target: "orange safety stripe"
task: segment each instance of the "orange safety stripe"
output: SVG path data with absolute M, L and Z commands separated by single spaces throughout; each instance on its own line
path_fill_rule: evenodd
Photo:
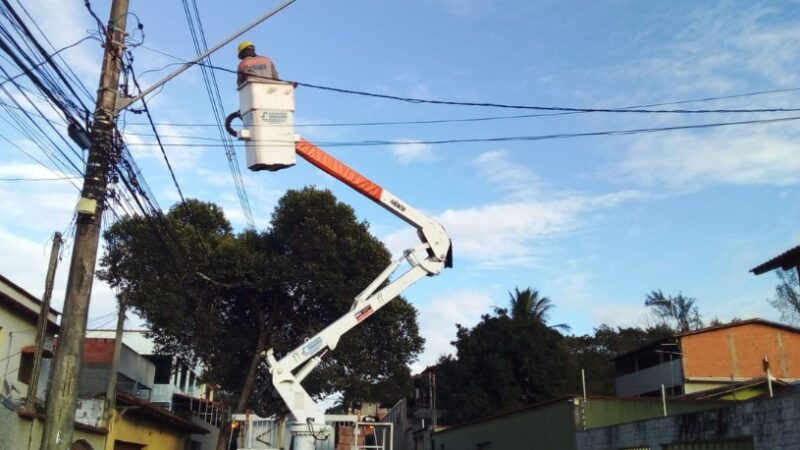
M 318 147 L 303 139 L 296 143 L 296 152 L 310 163 L 356 190 L 377 202 L 381 199 L 383 188 L 357 172 L 335 158 Z

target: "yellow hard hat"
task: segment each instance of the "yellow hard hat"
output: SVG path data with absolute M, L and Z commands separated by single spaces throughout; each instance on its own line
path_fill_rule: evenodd
M 255 47 L 253 43 L 245 40 L 246 41 L 241 41 L 238 46 L 237 52 L 237 56 L 241 52 L 248 47 Z

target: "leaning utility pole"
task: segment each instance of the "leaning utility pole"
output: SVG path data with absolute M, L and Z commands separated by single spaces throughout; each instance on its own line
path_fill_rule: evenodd
M 116 117 L 115 106 L 121 69 L 129 0 L 113 0 L 107 30 L 104 56 L 93 125 L 90 136 L 91 140 L 81 196 L 77 209 L 76 230 L 60 331 L 47 400 L 47 410 L 40 450 L 65 450 L 71 447 L 74 424 L 77 390 L 91 292 L 106 195 L 107 179 L 114 160 L 114 134 Z
M 52 294 L 55 274 L 58 262 L 60 247 L 63 242 L 61 232 L 55 232 L 51 251 L 49 264 L 45 282 L 45 289 L 40 307 L 40 311 L 37 323 L 37 327 L 35 339 L 35 348 L 34 363 L 30 380 L 28 384 L 28 390 L 25 405 L 26 410 L 33 411 L 35 407 L 35 402 L 39 377 L 41 369 L 41 363 L 49 320 L 50 303 Z
M 113 349 L 111 365 L 109 371 L 109 377 L 107 385 L 103 411 L 104 417 L 103 423 L 107 430 L 111 430 L 111 422 L 116 404 L 116 388 L 122 345 L 126 307 L 126 296 L 123 292 L 118 299 L 118 318 Z

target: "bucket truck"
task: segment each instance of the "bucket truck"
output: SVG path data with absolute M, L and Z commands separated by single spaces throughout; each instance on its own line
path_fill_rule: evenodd
M 251 78 L 239 87 L 240 112 L 231 114 L 226 122 L 227 131 L 246 143 L 248 169 L 255 171 L 264 170 L 274 171 L 293 166 L 297 155 L 378 204 L 416 229 L 421 242 L 404 251 L 401 257 L 394 261 L 354 299 L 349 311 L 321 331 L 278 359 L 271 348 L 265 354 L 274 388 L 286 404 L 293 418 L 288 427 L 293 436 L 294 450 L 313 450 L 317 439 L 326 439 L 331 430 L 326 424 L 324 412 L 312 399 L 301 383 L 321 362 L 325 355 L 336 348 L 338 342 L 345 333 L 358 325 L 423 277 L 438 275 L 445 268 L 452 267 L 452 251 L 451 242 L 442 225 L 415 209 L 395 195 L 360 174 L 310 142 L 294 134 L 294 88 L 292 84 Z M 230 124 L 237 117 L 243 121 L 243 128 L 235 131 Z M 409 268 L 393 279 L 389 278 L 406 262 Z

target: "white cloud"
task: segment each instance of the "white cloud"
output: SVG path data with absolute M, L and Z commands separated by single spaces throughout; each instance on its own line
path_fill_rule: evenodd
M 647 136 L 636 139 L 630 147 L 624 160 L 614 166 L 613 172 L 642 185 L 651 186 L 664 186 L 674 189 L 694 189 L 717 184 L 748 185 L 788 185 L 800 182 L 800 154 L 796 140 L 796 134 L 772 127 L 767 130 L 722 130 L 706 134 L 686 132 L 655 136 Z
M 0 166 L 0 176 L 7 178 L 50 178 L 64 176 L 68 176 L 68 175 L 56 172 L 55 173 L 47 168 L 36 164 L 16 163 L 10 162 L 12 163 L 6 163 Z
M 96 25 L 92 23 L 90 17 L 83 8 L 79 8 L 69 2 L 54 2 L 47 0 L 28 0 L 24 4 L 32 16 L 36 18 L 38 24 L 56 48 L 60 48 L 72 44 L 85 37 L 87 29 L 95 29 Z M 91 39 L 71 49 L 65 50 L 61 55 L 89 86 L 96 82 L 95 78 L 100 71 L 100 43 Z
M 3 258 L 0 258 L 0 273 L 7 278 L 40 299 L 43 294 L 46 274 L 50 256 L 52 234 L 41 234 L 43 241 L 37 242 L 26 238 L 0 227 L 0 242 L 3 242 Z M 95 279 L 93 286 L 90 307 L 90 316 L 94 317 L 112 312 L 116 307 L 114 292 L 104 283 Z M 66 289 L 66 283 L 69 271 L 70 255 L 68 251 L 61 254 L 61 259 L 57 268 L 51 306 L 60 312 L 62 310 Z M 74 236 L 64 236 L 65 240 L 70 241 Z
M 458 258 L 466 258 L 485 267 L 504 267 L 534 264 L 547 251 L 544 241 L 579 229 L 587 220 L 586 215 L 594 211 L 614 207 L 620 203 L 642 198 L 642 194 L 634 191 L 623 191 L 614 193 L 596 196 L 575 195 L 547 201 L 512 202 L 491 204 L 459 210 L 448 210 L 435 217 L 447 230 L 455 244 L 454 251 Z M 415 242 L 412 231 L 404 230 L 386 236 L 384 241 L 395 255 Z
M 564 262 L 562 267 L 555 269 L 561 272 L 552 279 L 552 293 L 550 297 L 556 300 L 556 307 L 551 323 L 565 322 L 572 326 L 576 325 L 570 322 L 571 318 L 581 318 L 593 328 L 603 324 L 614 327 L 619 326 L 627 327 L 641 325 L 647 314 L 647 308 L 641 303 L 621 303 L 607 299 L 598 294 L 598 290 L 594 283 L 592 273 L 581 270 L 581 266 L 586 263 L 575 260 L 569 260 Z M 575 334 L 590 333 L 591 329 L 581 329 L 579 325 L 572 330 Z M 588 263 L 594 264 L 595 260 Z
M 391 150 L 394 157 L 401 163 L 406 164 L 416 162 L 431 161 L 435 159 L 435 156 L 433 152 L 433 145 L 421 143 L 408 139 L 399 139 L 403 144 L 394 145 Z
M 591 280 L 591 274 L 588 272 L 580 272 L 569 266 L 575 266 L 572 261 L 568 261 L 564 264 L 569 270 L 559 275 L 552 279 L 553 291 L 557 292 L 558 303 L 558 307 L 571 308 L 584 308 L 588 305 L 597 304 L 596 294 L 592 293 Z
M 522 165 L 515 163 L 509 159 L 509 153 L 505 150 L 495 150 L 483 153 L 476 158 L 475 163 L 483 177 L 491 183 L 497 185 L 510 192 L 512 196 L 521 197 L 529 197 L 538 191 L 539 180 L 538 176 L 526 167 Z
M 418 361 L 412 365 L 412 372 L 419 372 L 427 366 L 435 364 L 440 356 L 454 353 L 454 347 L 449 343 L 456 339 L 456 323 L 470 328 L 479 322 L 481 315 L 490 311 L 492 301 L 490 293 L 486 291 L 463 290 L 451 292 L 445 296 L 429 300 L 423 305 L 419 307 L 420 313 L 420 334 L 426 338 L 425 348 Z
M 198 162 L 208 155 L 208 151 L 201 145 L 206 141 L 199 141 L 188 134 L 181 128 L 168 125 L 158 125 L 157 130 L 172 168 L 177 172 L 191 171 L 197 166 Z M 137 127 L 136 132 L 126 131 L 124 137 L 134 157 L 139 160 L 152 160 L 163 161 L 164 157 L 155 138 L 150 128 Z M 221 148 L 214 148 L 221 153 L 225 150 Z
M 61 231 L 66 242 L 63 246 L 61 260 L 57 270 L 52 300 L 53 307 L 60 310 L 63 304 L 70 261 L 70 252 L 74 236 L 68 230 L 79 194 L 77 189 L 64 181 L 52 181 L 30 182 L 0 182 L 0 205 L 4 205 L 3 214 L 5 221 L 0 227 L 0 240 L 4 256 L 0 260 L 0 273 L 37 297 L 43 294 L 45 277 L 50 256 L 52 237 L 55 231 Z M 57 175 L 48 169 L 37 164 L 7 162 L 0 167 L 0 178 L 52 178 Z M 91 316 L 112 311 L 115 307 L 113 292 L 103 282 L 95 281 L 92 291 Z M 79 187 L 81 180 L 75 180 Z
M 44 286 L 44 278 L 49 256 L 49 245 L 44 234 L 41 242 L 35 242 L 17 235 L 6 229 L 0 227 L 0 242 L 3 242 L 3 258 L 0 258 L 0 272 L 16 284 L 25 288 L 35 295 L 40 295 Z
M 578 194 L 551 194 L 543 201 L 532 194 L 537 191 L 536 175 L 523 166 L 514 165 L 504 150 L 483 153 L 475 160 L 482 174 L 490 182 L 512 192 L 510 200 L 462 209 L 449 209 L 433 217 L 446 228 L 454 243 L 454 251 L 458 258 L 465 258 L 487 267 L 506 267 L 519 265 L 532 266 L 547 250 L 543 242 L 550 238 L 558 237 L 581 228 L 587 220 L 587 215 L 594 211 L 614 207 L 620 203 L 641 198 L 642 194 L 635 191 L 622 191 L 594 196 Z M 417 239 L 411 231 L 405 229 L 385 236 L 384 241 L 394 254 L 398 254 L 415 243 Z
M 612 71 L 611 75 L 645 83 L 649 87 L 643 92 L 651 99 L 654 95 L 653 88 L 665 92 L 670 97 L 696 92 L 705 94 L 722 93 L 745 89 L 753 79 L 767 80 L 768 84 L 776 86 L 796 84 L 800 65 L 795 49 L 800 45 L 800 29 L 796 20 L 785 12 L 764 3 L 753 3 L 735 8 L 722 4 L 708 8 L 702 8 L 686 17 L 685 28 L 674 33 L 673 39 L 669 40 L 663 45 L 649 47 L 645 57 L 627 62 L 625 66 Z
M 79 196 L 78 190 L 68 182 L 62 181 L 41 181 L 37 182 L 19 181 L 0 183 L 0 205 L 4 205 L 3 214 L 6 224 L 24 224 L 24 228 L 29 232 L 49 234 L 56 230 L 62 230 L 68 225 Z M 0 170 L 0 174 L 7 178 L 52 178 L 57 175 L 42 166 L 33 164 L 5 163 Z M 80 186 L 82 181 L 76 180 L 76 184 Z
M 800 63 L 795 50 L 800 44 L 800 21 L 771 4 L 754 3 L 735 8 L 722 4 L 698 10 L 686 17 L 686 26 L 663 45 L 650 47 L 645 57 L 607 71 L 616 83 L 639 87 L 637 93 L 619 103 L 636 104 L 645 96 L 649 99 L 658 98 L 702 97 L 760 90 L 766 85 L 774 88 L 795 87 L 800 78 Z M 800 154 L 797 150 L 796 123 L 738 126 L 706 130 L 679 131 L 638 136 L 630 141 L 622 159 L 611 168 L 612 177 L 651 187 L 664 187 L 675 190 L 693 190 L 715 185 L 791 185 L 799 182 Z M 771 95 L 749 96 L 683 106 L 701 108 L 751 108 L 787 106 L 797 102 L 797 93 L 780 93 Z M 664 126 L 708 122 L 760 119 L 765 116 L 733 115 L 694 115 L 689 119 L 685 116 L 659 115 L 648 120 Z

